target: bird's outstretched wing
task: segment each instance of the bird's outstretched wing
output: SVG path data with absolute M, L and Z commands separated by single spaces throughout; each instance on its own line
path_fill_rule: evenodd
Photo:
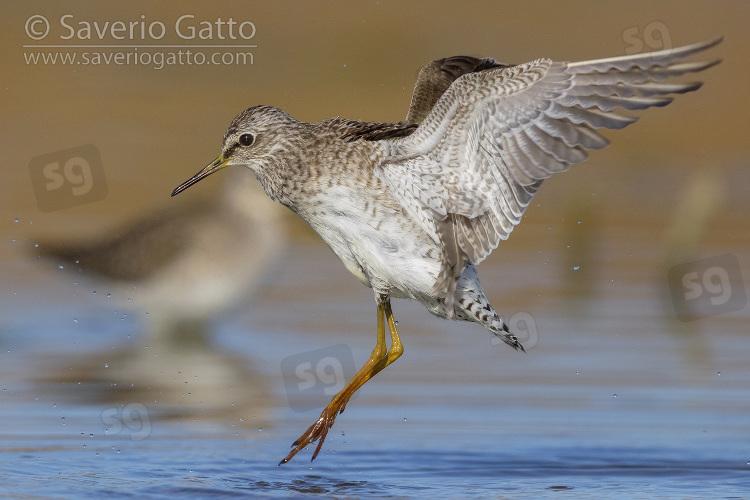
M 469 260 L 479 264 L 509 234 L 520 219 L 544 179 L 586 159 L 588 150 L 603 148 L 609 143 L 595 128 L 621 129 L 638 119 L 616 113 L 612 109 L 639 110 L 672 102 L 670 95 L 697 90 L 701 83 L 666 83 L 667 78 L 704 70 L 720 62 L 681 62 L 685 57 L 712 47 L 723 40 L 718 39 L 663 51 L 574 63 L 559 62 L 543 59 L 515 66 L 468 73 L 456 79 L 434 104 L 418 128 L 409 136 L 390 141 L 393 155 L 386 158 L 381 166 L 389 187 L 409 212 L 440 240 L 443 250 L 443 269 L 433 291 L 452 303 L 455 283 Z M 414 105 L 414 116 L 418 117 L 425 111 Z

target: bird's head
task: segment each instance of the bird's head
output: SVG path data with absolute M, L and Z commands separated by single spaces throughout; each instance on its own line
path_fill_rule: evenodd
M 213 161 L 195 175 L 180 185 L 172 193 L 173 197 L 208 176 L 228 166 L 237 165 L 246 167 L 253 171 L 259 179 L 263 180 L 265 176 L 265 169 L 273 163 L 273 159 L 290 148 L 293 130 L 300 123 L 280 109 L 268 106 L 255 106 L 244 111 L 233 120 L 224 137 L 222 149 L 222 153 Z

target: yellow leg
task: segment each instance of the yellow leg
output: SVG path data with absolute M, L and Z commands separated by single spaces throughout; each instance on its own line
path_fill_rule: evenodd
M 343 402 L 339 413 L 343 413 L 349 398 L 367 381 L 402 355 L 403 351 L 403 346 L 400 340 L 392 311 L 391 306 L 389 301 L 385 301 L 378 309 L 378 341 L 383 343 L 383 348 L 385 347 L 384 330 L 382 323 L 384 314 L 387 321 L 391 339 L 391 346 L 386 355 L 381 357 L 367 378 L 356 386 L 346 398 Z
M 388 298 L 383 298 L 378 304 L 378 333 L 376 345 L 368 360 L 352 379 L 340 392 L 336 394 L 320 415 L 319 419 L 293 444 L 293 450 L 281 461 L 279 465 L 287 462 L 298 452 L 310 443 L 320 439 L 319 443 L 312 457 L 313 461 L 321 449 L 328 431 L 335 421 L 336 415 L 343 412 L 350 397 L 372 377 L 394 361 L 402 354 L 403 348 L 397 330 L 390 303 Z M 386 320 L 391 338 L 391 347 L 386 352 L 385 333 Z

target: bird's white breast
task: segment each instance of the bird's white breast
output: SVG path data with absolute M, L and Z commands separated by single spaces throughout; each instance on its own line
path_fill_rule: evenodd
M 412 297 L 429 292 L 435 283 L 439 270 L 439 260 L 424 258 L 425 249 L 435 247 L 434 243 L 418 225 L 406 217 L 398 205 L 389 203 L 383 204 L 345 186 L 333 186 L 327 190 L 325 204 L 309 204 L 312 208 L 300 214 L 324 240 L 349 270 L 365 285 L 383 293 L 388 293 L 396 297 L 401 296 Z M 373 211 L 373 203 L 377 203 L 377 215 Z

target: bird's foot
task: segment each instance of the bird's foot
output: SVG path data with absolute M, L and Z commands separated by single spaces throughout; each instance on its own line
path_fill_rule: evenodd
M 297 453 L 309 444 L 314 442 L 319 439 L 316 449 L 312 456 L 311 461 L 315 459 L 320 451 L 327 435 L 328 430 L 332 427 L 336 416 L 343 408 L 345 404 L 334 404 L 335 399 L 322 412 L 318 420 L 305 431 L 302 436 L 295 441 L 292 445 L 293 449 L 278 465 L 286 463 L 292 459 Z

